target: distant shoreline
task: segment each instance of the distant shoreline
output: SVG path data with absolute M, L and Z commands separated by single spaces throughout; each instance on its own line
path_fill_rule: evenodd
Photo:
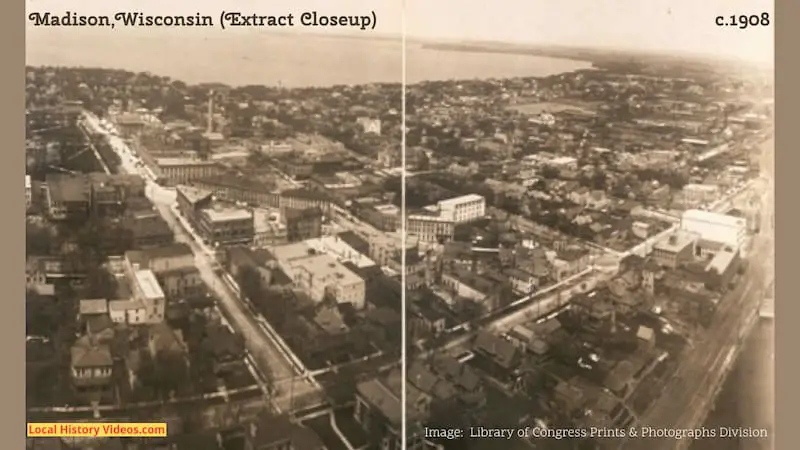
M 651 70 L 654 66 L 658 66 L 662 75 L 673 76 L 695 72 L 726 72 L 737 69 L 762 70 L 752 64 L 727 58 L 695 54 L 676 54 L 634 50 L 591 47 L 586 48 L 544 45 L 531 45 L 495 42 L 471 42 L 451 43 L 421 42 L 421 48 L 430 50 L 475 53 L 512 55 L 555 58 L 590 63 L 594 69 L 611 70 L 622 70 L 628 73 L 653 74 Z
M 514 55 L 540 57 L 547 57 L 594 63 L 595 62 L 583 57 L 568 53 L 568 49 L 562 52 L 551 50 L 550 51 L 540 48 L 529 47 L 525 48 L 512 45 L 492 46 L 465 43 L 461 44 L 441 43 L 423 43 L 421 48 L 431 50 L 477 53 L 488 53 Z

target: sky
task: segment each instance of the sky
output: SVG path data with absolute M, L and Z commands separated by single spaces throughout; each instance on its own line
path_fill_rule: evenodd
M 225 0 L 119 0 L 112 2 L 105 0 L 82 0 L 65 7 L 65 0 L 26 0 L 28 12 L 39 11 L 61 12 L 69 10 L 83 14 L 111 13 L 124 10 L 139 11 L 150 14 L 207 14 L 217 17 L 222 9 L 262 14 L 300 13 L 309 9 L 328 14 L 362 14 L 373 9 L 378 17 L 376 33 L 399 35 L 404 29 L 409 38 L 494 41 L 527 44 L 555 44 L 569 46 L 593 46 L 640 50 L 705 54 L 736 58 L 771 65 L 774 58 L 773 26 L 743 29 L 718 27 L 713 23 L 717 15 L 770 13 L 770 19 L 774 21 L 772 0 Z

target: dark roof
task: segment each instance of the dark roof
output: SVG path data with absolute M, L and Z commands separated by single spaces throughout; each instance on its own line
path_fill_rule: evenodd
M 218 325 L 207 328 L 206 337 L 202 345 L 213 354 L 216 358 L 221 359 L 232 357 L 238 357 L 243 355 L 244 351 L 244 339 L 239 335 L 234 335 L 226 326 Z
M 383 307 L 376 307 L 378 308 L 371 309 L 366 312 L 366 318 L 367 320 L 383 326 L 388 326 L 395 325 L 401 321 L 401 317 L 394 309 Z
M 133 234 L 134 238 L 142 238 L 167 235 L 172 237 L 172 231 L 166 221 L 161 216 L 155 215 L 150 215 L 146 217 L 127 217 L 123 222 L 124 227 L 130 230 Z
M 360 253 L 367 254 L 370 246 L 368 242 L 356 234 L 355 232 L 349 230 L 339 233 L 337 235 L 341 240 Z
M 158 258 L 167 258 L 193 254 L 190 246 L 184 243 L 175 243 L 166 245 L 144 250 L 145 255 L 151 259 Z
M 200 189 L 192 186 L 184 185 L 180 185 L 176 187 L 177 193 L 184 198 L 193 205 L 211 198 L 213 193 L 209 191 L 204 189 Z
M 479 387 L 481 381 L 479 375 L 469 366 L 463 364 L 454 357 L 442 354 L 435 357 L 431 366 L 434 371 L 457 385 L 461 388 L 467 391 L 473 391 Z
M 78 201 L 88 202 L 89 198 L 89 185 L 86 178 L 82 176 L 65 174 L 47 174 L 46 181 L 50 195 L 55 201 L 74 202 L 80 202 Z
M 108 345 L 97 344 L 92 341 L 88 336 L 84 336 L 77 341 L 71 348 L 71 363 L 73 367 L 93 368 L 96 367 L 109 367 L 113 365 L 110 349 Z
M 271 284 L 275 286 L 287 286 L 293 284 L 293 279 L 281 268 L 279 267 L 272 270 Z
M 208 177 L 204 177 L 194 180 L 194 183 L 206 185 L 240 189 L 243 190 L 264 193 L 270 193 L 274 191 L 274 185 L 257 181 L 247 177 L 239 176 L 228 174 L 223 174 Z
M 315 207 L 308 208 L 301 209 L 291 208 L 285 208 L 284 214 L 285 220 L 292 220 L 312 218 L 320 218 L 323 214 L 319 208 Z
M 382 273 L 366 282 L 366 300 L 377 307 L 387 307 L 400 312 L 402 299 L 402 285 L 400 281 L 387 276 Z
M 518 348 L 511 343 L 487 331 L 481 331 L 476 338 L 473 344 L 475 350 L 489 357 L 493 360 L 500 366 L 506 369 L 511 369 L 515 362 L 515 359 L 518 355 Z
M 291 198 L 289 197 L 311 200 L 326 201 L 332 200 L 327 194 L 323 192 L 310 190 L 300 188 L 302 189 L 292 189 L 281 192 L 281 197 L 284 198 Z

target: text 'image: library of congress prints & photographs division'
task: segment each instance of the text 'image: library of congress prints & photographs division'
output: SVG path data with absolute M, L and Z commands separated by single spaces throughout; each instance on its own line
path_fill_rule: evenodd
M 610 0 L 553 2 L 422 0 L 262 2 L 85 2 L 67 8 L 56 0 L 26 1 L 26 415 L 29 423 L 167 423 L 166 437 L 28 437 L 29 448 L 154 450 L 553 449 L 771 449 L 774 429 L 774 123 L 772 5 L 766 1 Z

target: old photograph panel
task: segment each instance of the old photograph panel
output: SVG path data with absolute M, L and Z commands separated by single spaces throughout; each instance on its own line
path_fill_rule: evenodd
M 402 425 L 400 209 L 402 77 L 401 2 L 393 0 L 169 2 L 151 0 L 124 2 L 29 0 L 26 5 L 26 340 L 27 406 L 28 440 L 32 448 L 75 449 L 398 449 Z
M 407 268 L 407 448 L 482 449 L 767 449 L 773 445 L 774 293 L 773 172 L 773 9 L 768 1 L 619 1 L 499 2 L 407 0 L 406 5 L 406 240 L 420 247 Z

